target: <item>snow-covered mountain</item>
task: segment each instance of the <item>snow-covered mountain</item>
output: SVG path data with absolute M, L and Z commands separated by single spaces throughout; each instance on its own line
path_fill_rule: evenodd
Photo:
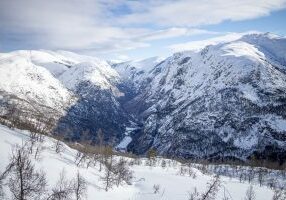
M 158 57 L 151 57 L 153 58 L 149 58 L 141 60 L 128 61 L 126 62 L 114 64 L 112 65 L 114 68 L 120 75 L 124 82 L 125 81 L 130 81 L 138 87 L 142 84 L 142 80 L 144 79 L 146 75 L 148 75 L 150 71 L 154 68 L 154 66 L 163 61 L 165 59 Z
M 187 52 L 177 53 L 155 66 L 141 81 L 141 85 L 136 78 L 135 85 L 145 86 L 126 104 L 135 105 L 130 112 L 135 110 L 143 123 L 142 133 L 135 135 L 129 149 L 141 154 L 151 147 L 156 149 L 161 153 L 171 156 L 217 158 L 227 157 L 245 159 L 249 156 L 254 154 L 261 158 L 268 157 L 285 160 L 286 138 L 286 115 L 285 111 L 286 101 L 286 39 L 269 34 L 251 34 L 234 41 L 208 46 L 198 52 Z
M 17 51 L 9 53 L 2 53 L 0 59 L 0 74 L 1 80 L 0 84 L 1 100 L 1 121 L 8 123 L 7 120 L 13 121 L 11 116 L 21 118 L 16 120 L 23 122 L 22 126 L 39 121 L 44 123 L 54 124 L 48 129 L 61 134 L 67 134 L 67 128 L 70 134 L 64 136 L 70 138 L 78 138 L 83 131 L 89 131 L 95 134 L 98 128 L 102 128 L 104 133 L 111 131 L 110 135 L 117 135 L 116 138 L 121 136 L 124 131 L 124 123 L 128 122 L 126 115 L 121 109 L 119 104 L 116 98 L 122 95 L 116 86 L 119 80 L 119 74 L 104 61 L 91 56 L 82 56 L 74 53 L 62 51 L 52 52 L 54 51 L 39 50 L 41 51 Z M 116 126 L 116 131 L 112 130 L 112 126 Z M 17 112 L 13 109 L 16 108 Z
M 188 51 L 175 54 L 165 59 L 155 57 L 144 60 L 112 64 L 94 57 L 80 55 L 63 51 L 18 51 L 0 55 L 1 120 L 9 120 L 9 112 L 6 106 L 11 104 L 11 99 L 19 99 L 31 108 L 36 107 L 42 114 L 51 113 L 51 109 L 58 112 L 55 122 L 54 132 L 62 134 L 69 139 L 80 140 L 83 132 L 88 132 L 88 139 L 95 141 L 97 130 L 102 129 L 106 141 L 115 141 L 115 145 L 119 144 L 121 139 L 128 135 L 128 150 L 140 154 L 146 153 L 148 149 L 153 148 L 157 150 L 159 154 L 189 158 L 219 158 L 246 159 L 254 155 L 259 158 L 267 158 L 275 160 L 285 161 L 286 141 L 286 38 L 268 34 L 248 34 L 234 40 L 207 46 L 199 51 Z M 12 104 L 23 110 L 19 102 Z M 27 109 L 27 113 L 34 113 L 35 108 L 32 112 Z
M 123 108 L 118 99 L 125 94 L 118 89 L 117 85 L 119 82 L 119 74 L 105 62 L 96 63 L 94 62 L 84 62 L 76 65 L 69 70 L 63 73 L 59 78 L 65 86 L 74 92 L 79 97 L 77 102 L 69 109 L 65 117 L 60 120 L 58 128 L 56 131 L 61 133 L 71 130 L 74 132 L 73 139 L 80 139 L 82 132 L 89 132 L 89 139 L 93 141 L 96 139 L 97 132 L 100 128 L 104 133 L 107 140 L 114 138 L 116 142 L 122 137 L 126 126 L 129 122 L 128 115 Z
M 17 51 L 9 53 L 1 54 L 0 59 L 0 105 L 1 121 L 8 119 L 9 121 L 13 120 L 18 123 L 25 121 L 29 124 L 34 123 L 32 124 L 38 123 L 38 127 L 41 123 L 48 124 L 55 123 L 65 113 L 65 109 L 75 101 L 75 98 L 71 92 L 67 90 L 61 82 L 48 70 L 49 66 L 56 67 L 57 71 L 66 69 L 66 65 L 62 64 L 52 56 L 44 52 L 30 51 Z M 41 62 L 45 62 L 45 66 L 37 65 Z M 26 126 L 28 125 L 23 123 L 22 126 Z
M 61 134 L 72 131 L 72 139 L 79 140 L 82 136 L 82 132 L 89 132 L 88 139 L 95 141 L 97 133 L 100 129 L 103 131 L 106 141 L 115 140 L 114 142 L 118 142 L 123 136 L 125 130 L 125 126 L 129 123 L 129 118 L 119 101 L 119 98 L 125 95 L 118 88 L 118 84 L 121 82 L 119 74 L 105 61 L 95 58 L 83 56 L 84 57 L 76 56 L 69 52 L 68 56 L 79 57 L 81 62 L 78 62 L 69 69 L 62 73 L 58 78 L 68 89 L 78 96 L 78 100 L 74 105 L 70 107 L 65 116 L 59 121 L 57 129 L 55 131 Z
M 41 104 L 51 107 L 57 108 L 62 106 L 61 104 L 65 103 L 70 97 L 70 93 L 66 90 L 59 80 L 55 79 L 53 76 L 44 66 L 49 66 L 47 65 L 41 66 L 36 63 L 40 62 L 37 58 L 42 58 L 47 55 L 43 52 L 38 52 L 22 51 L 18 51 L 7 54 L 2 54 L 0 58 L 0 66 L 1 74 L 0 72 L 1 79 L 0 86 L 1 90 L 27 100 L 31 99 L 36 100 Z M 57 69 L 63 70 L 63 65 L 55 63 L 57 65 Z M 45 64 L 47 64 L 47 60 Z

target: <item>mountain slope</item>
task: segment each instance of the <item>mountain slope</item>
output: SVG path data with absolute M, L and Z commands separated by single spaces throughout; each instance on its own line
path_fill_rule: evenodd
M 215 159 L 228 157 L 232 158 L 245 159 L 254 154 L 261 158 L 267 157 L 276 160 L 285 161 L 286 139 L 286 115 L 285 111 L 286 105 L 286 76 L 285 55 L 286 39 L 267 34 L 245 35 L 239 40 L 206 47 L 201 52 L 185 52 L 175 54 L 156 66 L 146 77 L 149 82 L 141 92 L 128 103 L 142 106 L 140 114 L 143 124 L 143 129 L 140 136 L 136 135 L 129 147 L 129 149 L 137 153 L 142 153 L 152 147 L 162 154 L 187 158 L 211 158 Z
M 123 136 L 126 127 L 129 123 L 129 117 L 119 102 L 119 98 L 125 95 L 117 87 L 120 81 L 120 77 L 116 71 L 109 66 L 107 62 L 99 60 L 91 60 L 91 61 L 79 63 L 63 73 L 58 77 L 64 85 L 75 93 L 79 98 L 75 105 L 70 108 L 65 116 L 59 121 L 57 129 L 55 131 L 60 134 L 64 134 L 67 132 L 73 132 L 72 139 L 75 140 L 80 140 L 83 132 L 88 132 L 88 139 L 95 142 L 97 134 L 100 128 L 103 131 L 105 140 L 108 142 L 112 141 L 117 143 Z
M 0 92 L 1 96 L 0 101 L 1 117 L 1 121 L 8 119 L 18 123 L 25 121 L 29 124 L 33 121 L 43 125 L 49 123 L 49 126 L 57 121 L 65 112 L 65 108 L 72 104 L 74 100 L 73 94 L 64 87 L 61 82 L 54 77 L 47 69 L 34 63 L 31 57 L 30 51 L 17 51 L 11 53 L 1 54 L 0 61 Z M 42 58 L 46 56 L 45 53 L 38 52 Z
M 138 84 L 142 84 L 142 80 L 153 68 L 156 65 L 164 60 L 163 58 L 155 57 L 151 57 L 153 58 L 149 58 L 141 60 L 129 61 L 121 63 L 114 64 L 112 65 L 115 70 L 120 74 L 121 78 L 125 81 L 130 81 L 138 87 Z
M 64 103 L 70 98 L 70 94 L 57 79 L 53 78 L 53 76 L 45 68 L 34 64 L 34 60 L 30 59 L 29 51 L 21 51 L 15 52 L 9 55 L 3 55 L 0 57 L 1 83 L 1 90 L 5 91 L 9 93 L 17 95 L 22 98 L 29 99 L 36 99 L 42 104 L 52 107 L 61 107 L 60 103 Z M 48 98 L 45 97 L 52 97 Z
M 57 77 L 64 85 L 76 95 L 78 96 L 78 101 L 68 109 L 67 114 L 58 121 L 58 126 L 55 130 L 56 133 L 63 134 L 69 133 L 68 138 L 75 140 L 80 140 L 83 134 L 89 133 L 86 139 L 96 142 L 96 137 L 99 130 L 103 132 L 105 141 L 111 143 L 117 143 L 124 135 L 125 129 L 133 119 L 128 114 L 119 102 L 120 98 L 124 98 L 125 94 L 121 90 L 119 86 L 122 81 L 119 74 L 105 61 L 95 57 L 80 55 L 71 52 L 59 51 L 53 53 L 62 56 L 71 63 L 75 63 L 70 68 Z
M 122 94 L 116 86 L 119 81 L 119 74 L 105 62 L 93 57 L 79 55 L 74 53 L 62 51 L 55 52 L 42 50 L 40 51 L 17 51 L 9 53 L 1 54 L 0 60 L 1 80 L 0 87 L 1 97 L 1 121 L 4 123 L 24 127 L 31 129 L 39 128 L 49 132 L 53 131 L 54 133 L 65 134 L 65 138 L 80 139 L 82 132 L 90 132 L 89 139 L 94 140 L 97 131 L 101 128 L 104 133 L 107 141 L 113 137 L 117 140 L 122 137 L 125 129 L 125 124 L 129 121 L 128 117 L 117 100 Z

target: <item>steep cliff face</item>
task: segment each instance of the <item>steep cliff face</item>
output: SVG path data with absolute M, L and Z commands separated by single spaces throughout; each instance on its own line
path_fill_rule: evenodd
M 112 139 L 116 143 L 122 138 L 125 131 L 125 127 L 128 126 L 129 121 L 129 117 L 118 100 L 121 96 L 125 95 L 116 87 L 120 83 L 119 74 L 104 61 L 98 61 L 96 62 L 87 62 L 78 64 L 69 70 L 62 74 L 59 78 L 64 84 L 68 88 L 74 92 L 78 96 L 78 100 L 59 121 L 56 131 L 62 134 L 66 134 L 66 132 L 72 132 L 72 134 L 68 133 L 73 140 L 80 140 L 83 132 L 88 132 L 88 135 L 86 139 L 94 141 L 96 140 L 97 130 L 102 129 L 106 141 L 111 142 Z

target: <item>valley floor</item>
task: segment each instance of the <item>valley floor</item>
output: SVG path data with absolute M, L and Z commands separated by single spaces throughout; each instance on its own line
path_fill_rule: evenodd
M 54 149 L 55 140 L 46 136 L 42 144 L 44 148 L 39 159 L 33 161 L 37 169 L 44 169 L 49 185 L 55 185 L 61 171 L 64 169 L 68 178 L 73 178 L 78 171 L 87 180 L 87 199 L 90 200 L 143 200 L 188 200 L 190 192 L 191 194 L 196 186 L 198 192 L 203 192 L 207 189 L 207 184 L 214 176 L 205 174 L 194 168 L 191 169 L 195 176 L 184 175 L 180 175 L 180 168 L 181 164 L 175 161 L 166 160 L 166 166 L 162 168 L 162 163 L 163 159 L 158 158 L 155 166 L 146 166 L 147 159 L 140 159 L 141 165 L 130 165 L 130 169 L 134 172 L 134 177 L 131 185 L 125 184 L 118 187 L 115 186 L 106 192 L 103 188 L 102 182 L 100 178 L 103 174 L 103 171 L 99 171 L 99 166 L 89 167 L 79 167 L 75 164 L 76 150 L 70 148 L 64 144 L 62 153 L 56 153 Z M 15 129 L 15 131 L 4 126 L 0 125 L 0 171 L 3 171 L 9 160 L 9 156 L 13 145 L 18 144 L 24 144 L 29 138 L 29 132 Z M 238 178 L 232 178 L 220 176 L 221 184 L 216 199 L 220 200 L 226 198 L 236 200 L 240 200 L 244 199 L 246 192 L 250 185 L 248 182 L 241 183 Z M 273 195 L 274 191 L 268 187 L 260 185 L 254 182 L 253 187 L 255 194 L 255 199 L 260 200 L 271 200 Z M 154 191 L 154 185 L 158 185 L 159 189 L 155 195 Z M 6 198 L 9 195 L 9 189 L 5 187 Z M 126 158 L 131 162 L 132 158 Z

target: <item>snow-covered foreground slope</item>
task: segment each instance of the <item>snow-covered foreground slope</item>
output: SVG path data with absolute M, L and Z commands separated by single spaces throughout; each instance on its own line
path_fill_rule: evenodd
M 99 199 L 104 200 L 154 200 L 158 199 L 171 200 L 188 200 L 188 192 L 192 192 L 195 186 L 199 192 L 205 191 L 207 184 L 211 179 L 211 175 L 204 175 L 199 170 L 192 168 L 193 172 L 196 174 L 196 178 L 189 177 L 188 175 L 179 175 L 180 163 L 166 161 L 166 167 L 162 168 L 160 164 L 155 167 L 145 166 L 146 159 L 141 159 L 142 165 L 132 165 L 131 168 L 134 172 L 134 177 L 132 181 L 132 185 L 123 185 L 119 187 L 115 187 L 107 192 L 103 188 L 100 178 L 104 173 L 100 172 L 98 166 L 94 167 L 77 167 L 74 163 L 77 151 L 72 149 L 65 145 L 63 151 L 59 154 L 55 153 L 54 144 L 56 140 L 45 137 L 43 144 L 44 149 L 40 156 L 40 160 L 32 160 L 37 168 L 44 170 L 50 186 L 55 184 L 59 176 L 59 173 L 64 169 L 70 179 L 78 172 L 87 180 L 88 184 L 87 200 Z M 29 139 L 29 131 L 13 130 L 1 125 L 0 128 L 0 170 L 2 171 L 8 163 L 10 153 L 13 145 L 17 144 L 21 145 Z M 225 195 L 234 200 L 242 200 L 250 184 L 245 183 L 241 183 L 235 178 L 231 179 L 226 177 L 221 177 L 222 185 L 220 188 L 216 199 L 222 199 Z M 253 185 L 257 200 L 270 200 L 273 194 L 272 190 L 264 186 L 260 187 L 256 184 Z M 154 194 L 153 185 L 160 185 L 160 189 L 158 193 Z M 7 188 L 5 188 L 6 193 L 9 193 Z M 128 158 L 130 162 L 133 159 Z

